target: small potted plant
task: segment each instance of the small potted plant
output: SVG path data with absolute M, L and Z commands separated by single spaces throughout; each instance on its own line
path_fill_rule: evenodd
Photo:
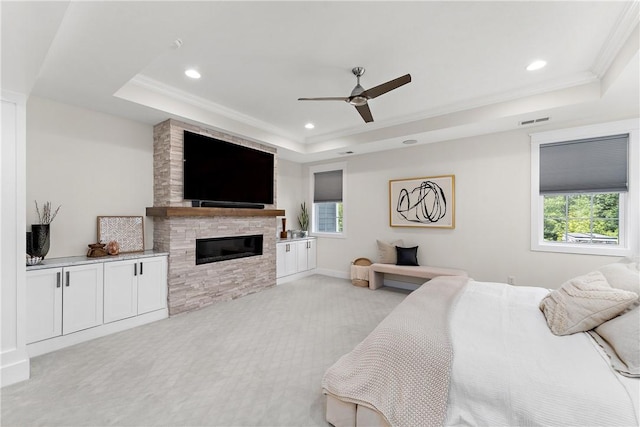
M 309 220 L 309 215 L 308 211 L 306 207 L 306 202 L 301 203 L 301 210 L 298 216 L 298 220 L 301 230 L 301 237 L 306 237 L 308 232 Z

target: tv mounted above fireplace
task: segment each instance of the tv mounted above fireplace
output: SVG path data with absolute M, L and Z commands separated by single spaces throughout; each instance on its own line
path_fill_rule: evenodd
M 263 208 L 265 204 L 274 204 L 274 154 L 191 132 L 184 130 L 184 200 L 197 201 L 197 206 L 243 207 Z

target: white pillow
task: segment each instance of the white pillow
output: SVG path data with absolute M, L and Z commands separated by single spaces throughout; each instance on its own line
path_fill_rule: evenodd
M 567 335 L 579 332 L 588 331 L 623 312 L 626 308 L 634 304 L 638 297 L 636 293 L 612 288 L 601 272 L 596 271 L 574 278 L 566 282 L 557 290 L 553 291 L 541 301 L 540 308 L 544 314 L 551 332 L 557 335 Z
M 625 258 L 618 262 L 606 265 L 598 269 L 604 276 L 611 287 L 628 291 L 634 292 L 640 296 L 640 264 L 638 260 L 633 258 Z
M 635 308 L 610 320 L 603 323 L 590 333 L 608 355 L 611 361 L 611 366 L 617 371 L 623 375 L 631 377 L 640 377 L 640 306 Z
M 403 246 L 403 241 L 399 240 L 389 243 L 391 244 L 378 240 L 377 239 L 378 255 L 378 262 L 386 264 L 396 264 L 397 261 L 396 246 Z

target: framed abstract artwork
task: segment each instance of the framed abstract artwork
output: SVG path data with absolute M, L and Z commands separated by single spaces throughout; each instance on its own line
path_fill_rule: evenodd
M 144 251 L 144 229 L 142 216 L 97 216 L 97 229 L 98 241 L 105 244 L 115 240 L 119 245 L 120 253 L 139 252 Z
M 390 227 L 455 228 L 455 196 L 454 192 L 455 182 L 455 175 L 444 175 L 438 176 L 391 180 L 389 182 Z

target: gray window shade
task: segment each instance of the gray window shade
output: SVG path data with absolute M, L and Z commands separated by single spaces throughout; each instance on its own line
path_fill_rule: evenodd
M 314 203 L 329 202 L 342 202 L 342 181 L 343 170 L 336 170 L 334 171 L 320 172 L 314 173 Z
M 540 194 L 592 192 L 626 192 L 628 188 L 628 148 L 629 134 L 540 145 Z

